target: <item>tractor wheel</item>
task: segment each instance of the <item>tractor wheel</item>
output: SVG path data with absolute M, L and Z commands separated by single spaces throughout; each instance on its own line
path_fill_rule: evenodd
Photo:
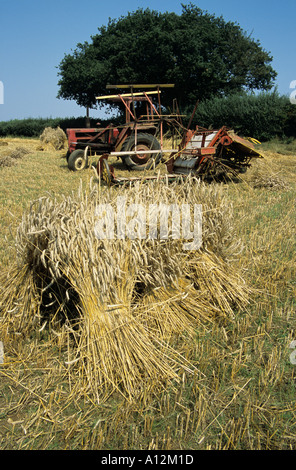
M 88 166 L 88 159 L 85 160 L 84 155 L 84 151 L 79 149 L 73 151 L 70 155 L 68 159 L 68 168 L 73 171 L 80 171 L 84 169 Z
M 161 153 L 157 154 L 150 154 L 148 150 L 160 150 L 161 146 L 157 139 L 153 135 L 146 133 L 137 133 L 137 144 L 135 147 L 135 136 L 133 135 L 128 138 L 124 143 L 121 150 L 124 151 L 134 151 L 135 149 L 139 151 L 147 151 L 147 153 L 143 154 L 124 156 L 122 158 L 123 162 L 127 165 L 129 169 L 134 170 L 146 170 L 151 168 L 153 164 L 157 165 L 160 161 L 161 157 Z

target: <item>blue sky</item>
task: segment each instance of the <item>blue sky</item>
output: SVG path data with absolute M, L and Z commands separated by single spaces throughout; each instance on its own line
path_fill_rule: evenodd
M 188 4 L 190 0 L 84 0 L 0 0 L 0 85 L 3 84 L 4 92 L 4 103 L 0 105 L 0 121 L 33 117 L 64 117 L 85 115 L 85 109 L 79 107 L 72 101 L 57 100 L 58 84 L 57 67 L 65 53 L 71 53 L 79 42 L 90 41 L 90 36 L 97 33 L 97 28 L 107 24 L 109 18 L 116 18 L 141 8 L 149 8 L 160 12 L 173 11 L 180 15 L 182 10 L 181 3 Z M 218 16 L 223 16 L 225 20 L 236 22 L 255 39 L 259 40 L 263 48 L 271 53 L 274 59 L 272 65 L 278 73 L 276 85 L 281 94 L 289 95 L 292 91 L 290 87 L 291 81 L 296 80 L 296 65 L 294 54 L 296 47 L 296 0 L 250 0 L 243 2 L 236 0 L 192 0 L 191 3 Z M 90 115 L 99 118 L 101 111 L 92 110 Z M 1 100 L 1 86 L 0 88 L 0 104 Z

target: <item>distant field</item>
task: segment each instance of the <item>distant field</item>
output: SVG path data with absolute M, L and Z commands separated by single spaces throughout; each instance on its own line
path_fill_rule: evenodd
M 188 357 L 194 356 L 200 373 L 194 377 L 185 375 L 176 388 L 163 391 L 156 397 L 146 397 L 142 403 L 122 401 L 120 396 L 112 396 L 109 401 L 101 404 L 88 400 L 66 401 L 67 376 L 53 375 L 60 372 L 57 342 L 52 351 L 46 338 L 38 343 L 38 336 L 26 339 L 24 350 L 22 341 L 14 343 L 11 352 L 16 360 L 0 368 L 0 449 L 179 449 L 296 450 L 296 416 L 295 393 L 296 365 L 292 364 L 290 344 L 296 339 L 296 261 L 296 212 L 295 201 L 296 179 L 296 146 L 294 141 L 289 144 L 273 141 L 261 146 L 265 159 L 256 161 L 239 182 L 222 185 L 222 192 L 233 209 L 233 225 L 238 238 L 242 241 L 242 251 L 231 264 L 254 290 L 250 304 L 228 324 L 205 323 L 196 330 L 195 350 L 188 350 Z M 68 170 L 64 156 L 66 151 L 39 150 L 39 139 L 4 138 L 0 140 L 0 157 L 21 146 L 30 152 L 19 159 L 14 166 L 0 168 L 0 266 L 2 271 L 6 270 L 14 260 L 14 237 L 23 213 L 29 210 L 31 201 L 49 194 L 55 195 L 58 199 L 77 191 L 81 183 L 86 188 L 95 175 L 92 169 L 77 173 Z M 119 162 L 116 167 L 120 174 L 130 175 Z M 43 353 L 35 357 L 36 348 Z

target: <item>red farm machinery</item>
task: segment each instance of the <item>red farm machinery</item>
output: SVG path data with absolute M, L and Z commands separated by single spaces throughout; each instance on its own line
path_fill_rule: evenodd
M 115 95 L 98 96 L 97 100 L 104 100 L 122 104 L 125 111 L 125 124 L 116 127 L 111 124 L 105 128 L 81 128 L 67 129 L 68 145 L 67 159 L 69 169 L 76 171 L 81 170 L 88 166 L 90 158 L 93 156 L 108 154 L 122 159 L 128 169 L 133 170 L 146 170 L 159 163 L 161 158 L 163 143 L 163 125 L 164 121 L 161 117 L 160 88 L 166 88 L 175 86 L 170 84 L 162 85 L 107 85 L 107 89 L 118 88 L 130 88 L 130 93 L 119 93 Z M 145 108 L 145 113 L 138 117 L 136 115 L 136 106 L 141 103 Z M 134 92 L 138 88 L 147 89 L 142 92 Z M 157 103 L 154 104 L 153 99 L 157 96 Z M 165 119 L 169 119 L 168 115 Z
M 190 129 L 198 104 L 195 107 L 189 122 L 188 126 L 184 126 L 175 99 L 172 114 L 163 114 L 160 97 L 162 88 L 174 87 L 171 84 L 155 85 L 108 85 L 106 89 L 130 89 L 129 93 L 122 93 L 97 97 L 98 100 L 110 100 L 122 104 L 125 110 L 126 122 L 121 126 L 115 127 L 111 124 L 105 128 L 67 129 L 69 150 L 67 154 L 68 166 L 71 170 L 81 170 L 88 166 L 91 157 L 98 155 L 97 169 L 98 175 L 110 184 L 133 180 L 139 178 L 123 178 L 116 177 L 113 166 L 108 163 L 109 157 L 121 158 L 127 168 L 131 170 L 148 170 L 155 167 L 162 161 L 166 164 L 166 178 L 173 179 L 181 175 L 186 176 L 190 174 L 203 179 L 215 179 L 230 173 L 233 175 L 245 172 L 250 165 L 251 159 L 262 157 L 255 147 L 257 141 L 240 137 L 232 130 L 224 126 L 219 129 L 207 129 L 196 126 L 195 130 Z M 171 137 L 171 148 L 164 148 L 163 138 L 165 130 Z M 136 112 L 138 103 L 141 103 L 141 112 L 146 106 L 146 112 L 137 117 Z M 134 92 L 137 88 L 145 91 Z M 148 179 L 157 178 L 149 175 Z

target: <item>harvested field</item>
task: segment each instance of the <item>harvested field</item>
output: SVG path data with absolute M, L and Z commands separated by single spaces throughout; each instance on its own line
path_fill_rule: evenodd
M 2 169 L 0 210 L 2 217 L 0 324 L 0 339 L 4 344 L 4 364 L 0 366 L 0 447 L 7 449 L 202 449 L 295 449 L 295 366 L 290 362 L 291 343 L 295 337 L 295 209 L 296 161 L 293 157 L 268 150 L 264 160 L 256 162 L 238 183 L 204 185 L 192 180 L 183 185 L 166 185 L 160 182 L 123 188 L 99 187 L 91 169 L 80 174 L 69 172 L 60 152 L 38 151 L 37 139 L 19 167 Z M 181 241 L 171 237 L 163 242 L 144 240 L 98 240 L 94 235 L 96 202 L 116 204 L 116 197 L 125 195 L 130 202 L 142 203 L 156 202 L 181 203 L 189 200 L 203 206 L 203 245 L 199 251 L 184 252 Z M 277 182 L 272 192 L 266 185 L 256 186 L 258 175 Z M 19 142 L 8 141 L 9 147 L 19 146 Z

